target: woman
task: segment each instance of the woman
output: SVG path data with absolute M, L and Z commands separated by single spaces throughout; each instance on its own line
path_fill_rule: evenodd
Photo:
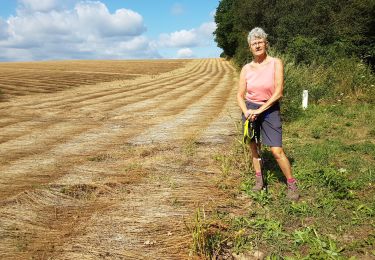
M 281 124 L 279 100 L 282 96 L 283 92 L 283 65 L 280 59 L 272 57 L 267 54 L 268 45 L 267 36 L 263 29 L 257 27 L 250 31 L 248 38 L 249 46 L 253 56 L 253 60 L 244 66 L 241 71 L 237 96 L 238 103 L 243 113 L 242 118 L 244 123 L 247 117 L 252 121 L 257 120 L 258 125 L 260 125 L 260 131 L 263 144 L 268 145 L 279 166 L 286 178 L 288 188 L 287 197 L 292 200 L 298 200 L 299 196 L 295 178 L 293 178 L 290 163 L 284 152 L 282 145 L 282 128 Z M 253 140 L 250 145 L 256 181 L 253 191 L 261 191 L 264 185 L 256 143 Z

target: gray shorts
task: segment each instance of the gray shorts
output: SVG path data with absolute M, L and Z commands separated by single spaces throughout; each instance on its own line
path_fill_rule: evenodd
M 257 124 L 260 128 L 261 140 L 262 143 L 271 147 L 282 147 L 282 128 L 280 112 L 280 106 L 278 102 L 277 102 L 257 117 Z M 248 109 L 258 109 L 261 105 L 247 101 L 246 100 L 246 105 Z M 242 122 L 244 123 L 246 119 L 243 113 L 242 116 Z

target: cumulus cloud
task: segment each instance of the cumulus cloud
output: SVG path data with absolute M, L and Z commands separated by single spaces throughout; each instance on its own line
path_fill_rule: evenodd
M 148 40 L 143 34 L 146 30 L 142 16 L 138 13 L 127 9 L 118 9 L 112 14 L 104 4 L 98 1 L 79 1 L 67 0 L 75 4 L 70 9 L 60 3 L 64 1 L 50 0 L 20 0 L 17 15 L 9 17 L 7 21 L 0 20 L 0 60 L 12 60 L 21 59 L 20 54 L 25 60 L 44 59 L 101 58 L 133 58 L 137 57 L 148 58 L 156 58 L 160 57 L 156 49 L 150 45 Z
M 184 49 L 179 49 L 177 52 L 177 58 L 189 58 L 193 57 L 193 51 L 189 48 L 182 48 Z
M 112 15 L 107 8 L 103 3 L 99 2 L 81 2 L 76 5 L 75 10 L 75 15 L 77 16 L 78 24 L 81 28 L 80 29 L 85 32 L 91 34 L 91 33 L 98 34 L 105 37 L 110 36 L 121 36 L 119 35 L 134 36 L 139 35 L 145 31 L 145 28 L 143 24 L 143 19 L 141 15 L 131 10 L 123 9 L 119 9 Z
M 209 22 L 207 23 L 203 23 L 200 27 L 188 30 L 182 30 L 170 33 L 169 34 L 165 33 L 160 35 L 158 41 L 154 45 L 161 47 L 175 47 L 179 48 L 188 47 L 193 47 L 206 45 L 213 40 L 213 33 L 216 28 L 216 24 L 213 22 Z
M 190 46 L 194 46 L 198 44 L 199 40 L 197 37 L 197 35 L 194 30 L 181 30 L 179 31 L 173 32 L 169 34 L 161 34 L 158 41 L 157 45 L 163 47 L 179 47 Z
M 3 39 L 7 38 L 8 36 L 8 25 L 5 21 L 0 18 L 0 40 Z

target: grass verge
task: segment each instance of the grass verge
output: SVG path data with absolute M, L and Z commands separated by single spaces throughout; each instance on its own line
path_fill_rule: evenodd
M 339 102 L 331 105 L 312 105 L 296 120 L 284 125 L 284 148 L 291 162 L 294 174 L 297 178 L 302 197 L 299 202 L 291 203 L 285 197 L 285 186 L 282 175 L 269 151 L 265 148 L 266 168 L 269 180 L 269 193 L 254 193 L 250 190 L 253 184 L 253 176 L 249 169 L 249 161 L 244 154 L 244 148 L 239 141 L 241 137 L 234 141 L 231 150 L 215 155 L 217 166 L 223 173 L 217 186 L 239 196 L 246 194 L 250 205 L 245 206 L 240 201 L 225 208 L 221 207 L 209 214 L 203 214 L 201 208 L 197 211 L 192 233 L 194 242 L 192 247 L 194 254 L 207 258 L 216 258 L 231 255 L 262 253 L 266 259 L 365 259 L 375 257 L 375 235 L 374 228 L 375 204 L 374 200 L 375 170 L 375 126 L 374 104 L 352 104 Z M 228 181 L 236 174 L 241 176 L 239 185 L 229 185 Z M 234 209 L 242 206 L 243 211 L 234 211 Z

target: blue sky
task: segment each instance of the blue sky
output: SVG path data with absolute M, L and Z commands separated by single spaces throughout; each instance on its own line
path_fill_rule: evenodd
M 65 59 L 141 59 L 218 57 L 222 51 L 216 46 L 212 33 L 215 29 L 214 14 L 220 0 L 100 0 L 96 1 L 76 0 L 2 0 L 0 11 L 0 61 L 58 60 Z

